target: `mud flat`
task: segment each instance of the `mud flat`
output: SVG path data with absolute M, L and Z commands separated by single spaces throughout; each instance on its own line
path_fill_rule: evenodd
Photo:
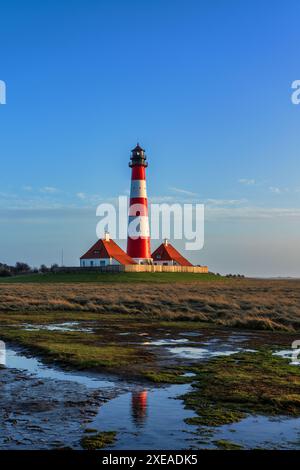
M 169 332 L 161 331 L 154 340 L 141 338 L 151 350 L 155 350 L 161 360 L 161 368 L 176 356 L 180 373 L 172 378 L 183 383 L 174 385 L 154 384 L 148 381 L 127 381 L 111 375 L 84 370 L 65 370 L 42 361 L 19 348 L 7 350 L 7 368 L 0 370 L 1 384 L 0 449 L 30 449 L 69 448 L 80 449 L 83 442 L 97 441 L 99 433 L 113 434 L 114 438 L 106 449 L 194 449 L 219 448 L 223 449 L 250 448 L 299 448 L 300 411 L 297 390 L 299 383 L 299 366 L 290 364 L 290 359 L 279 357 L 270 350 L 248 349 L 249 344 L 259 344 L 257 336 L 228 332 L 225 336 L 217 332 L 210 332 L 210 337 L 203 332 L 191 336 L 182 332 L 175 340 Z M 186 355 L 185 346 L 175 354 L 169 348 L 181 348 L 180 341 L 185 345 L 188 338 L 195 353 Z M 160 377 L 157 372 L 153 379 Z
M 0 440 L 0 449 L 42 449 L 70 447 L 75 449 L 80 448 L 79 443 L 84 427 L 97 413 L 100 405 L 105 401 L 113 396 L 112 392 L 88 389 L 83 385 L 74 382 L 48 379 L 31 376 L 25 372 L 14 369 L 0 369 L 1 380 L 0 409 L 0 421 L 1 425 Z
M 185 419 L 194 416 L 194 412 L 185 410 L 182 401 L 174 399 L 191 388 L 188 384 L 156 387 L 138 382 L 124 382 L 110 376 L 66 371 L 43 364 L 40 360 L 17 349 L 7 349 L 7 367 L 0 369 L 1 388 L 0 405 L 0 449 L 40 449 L 63 448 L 81 449 L 84 440 L 102 433 L 117 433 L 116 448 L 164 448 L 166 445 L 173 449 L 190 447 L 194 438 L 193 428 L 185 423 Z M 22 367 L 17 370 L 12 366 Z

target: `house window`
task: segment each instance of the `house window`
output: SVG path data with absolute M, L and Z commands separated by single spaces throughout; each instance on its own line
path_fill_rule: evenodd
M 105 264 L 105 260 L 100 260 L 100 266 L 105 266 L 106 262 Z
M 166 262 L 164 262 L 163 265 L 166 266 L 169 264 Z
M 90 261 L 90 265 L 91 267 L 94 266 L 94 261 Z
M 157 257 L 157 259 L 161 259 L 161 255 L 159 254 L 155 257 Z
M 85 261 L 82 261 L 82 266 L 85 267 Z
M 100 251 L 99 250 L 95 250 L 94 253 L 96 255 L 100 253 Z

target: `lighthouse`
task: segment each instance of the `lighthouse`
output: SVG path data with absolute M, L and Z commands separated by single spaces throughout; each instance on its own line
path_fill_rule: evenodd
M 146 168 L 148 164 L 146 160 L 145 150 L 138 145 L 132 150 L 129 165 L 132 169 L 131 178 L 131 185 L 129 211 L 128 228 L 127 254 L 139 264 L 152 264 L 150 241 L 150 234 L 148 212 L 148 206 L 146 186 Z

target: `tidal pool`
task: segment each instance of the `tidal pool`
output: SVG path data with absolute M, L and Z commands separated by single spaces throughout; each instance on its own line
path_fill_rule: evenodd
M 121 450 L 130 449 L 185 449 L 190 448 L 194 445 L 195 439 L 195 428 L 185 423 L 184 419 L 195 416 L 194 412 L 184 409 L 182 401 L 175 398 L 189 390 L 190 385 L 173 385 L 167 387 L 150 389 L 138 387 L 133 391 L 129 393 L 123 394 L 116 398 L 111 400 L 100 407 L 98 415 L 89 426 L 104 431 L 114 430 L 117 431 L 117 440 L 115 444 L 109 448 Z
M 192 445 L 194 437 L 194 428 L 185 423 L 183 419 L 194 416 L 194 412 L 184 409 L 182 401 L 175 398 L 189 390 L 190 384 L 174 385 L 164 387 L 152 386 L 143 387 L 138 383 L 129 383 L 119 382 L 100 374 L 75 373 L 54 368 L 44 364 L 36 358 L 24 355 L 21 350 L 15 350 L 9 347 L 6 352 L 6 368 L 24 371 L 38 378 L 64 382 L 68 381 L 77 383 L 91 389 L 116 390 L 119 395 L 99 407 L 97 416 L 85 426 L 101 431 L 110 430 L 117 431 L 118 437 L 116 445 L 118 449 L 124 449 L 137 448 L 142 449 L 185 448 Z M 34 435 L 31 435 L 31 448 L 40 448 L 40 441 L 34 442 Z M 47 424 L 43 431 L 44 443 L 47 438 Z M 28 382 L 27 393 L 30 393 L 30 382 Z M 48 401 L 55 399 L 53 392 Z M 34 420 L 35 413 L 33 411 L 30 419 Z
M 187 343 L 191 342 L 187 339 L 184 338 L 180 339 L 163 339 L 147 341 L 143 343 L 144 345 L 157 346 L 164 346 L 174 344 L 180 344 Z
M 182 400 L 177 398 L 189 391 L 193 385 L 186 384 L 161 386 L 122 380 L 105 374 L 66 371 L 46 364 L 34 357 L 24 354 L 22 350 L 9 347 L 6 351 L 6 365 L 12 372 L 18 382 L 18 369 L 28 376 L 26 383 L 26 393 L 29 403 L 35 402 L 37 387 L 44 386 L 37 383 L 36 378 L 46 379 L 50 381 L 48 386 L 52 396 L 45 394 L 43 403 L 58 402 L 64 407 L 64 403 L 61 398 L 63 392 L 57 384 L 72 382 L 73 399 L 75 399 L 77 383 L 81 394 L 102 391 L 109 401 L 97 406 L 94 415 L 85 424 L 85 428 L 93 428 L 99 431 L 117 431 L 117 442 L 110 448 L 119 449 L 176 449 L 215 448 L 214 441 L 223 440 L 231 441 L 248 449 L 255 448 L 268 448 L 295 449 L 299 448 L 300 419 L 283 417 L 275 419 L 263 416 L 249 416 L 239 422 L 215 428 L 206 428 L 206 435 L 197 432 L 197 427 L 188 425 L 185 420 L 196 415 L 193 411 L 185 409 Z M 43 411 L 32 409 L 28 415 L 17 416 L 18 422 L 6 425 L 6 417 L 1 425 L 0 439 L 5 437 L 5 426 L 14 426 L 11 430 L 12 435 L 21 436 L 20 429 L 30 437 L 29 449 L 50 448 L 55 443 L 56 435 L 46 421 L 43 425 Z M 214 356 L 235 354 L 241 351 L 251 351 L 213 338 L 206 347 L 181 346 L 170 339 L 166 348 L 171 353 L 187 359 L 207 360 Z M 76 444 L 73 437 L 72 444 L 73 448 L 79 448 L 80 430 L 84 436 L 84 428 L 76 415 L 76 422 L 73 417 L 70 422 L 65 422 L 65 431 L 61 431 L 62 441 L 68 442 L 70 429 L 76 429 Z M 41 428 L 35 434 L 24 428 L 24 418 L 32 422 L 37 422 Z M 274 354 L 279 354 L 288 359 L 293 351 L 280 351 Z M 8 403 L 3 402 L 2 408 L 4 413 Z M 193 378 L 193 373 L 185 373 L 186 377 Z M 6 448 L 12 448 L 8 441 Z M 82 411 L 79 403 L 78 414 Z M 4 440 L 1 448 L 5 448 Z
M 244 447 L 246 449 L 254 449 L 258 448 L 271 449 L 299 449 L 300 445 L 300 418 L 293 418 L 281 417 L 271 418 L 264 416 L 250 416 L 237 423 L 226 425 L 216 429 L 215 433 L 213 434 L 212 441 L 217 440 L 229 440 Z
M 24 330 L 31 331 L 40 330 L 53 331 L 57 331 L 68 332 L 66 331 L 74 332 L 79 331 L 77 332 L 82 332 L 93 333 L 93 329 L 89 327 L 81 327 L 79 322 L 66 322 L 62 323 L 43 325 L 37 325 L 29 324 L 23 325 Z
M 85 373 L 65 371 L 57 368 L 46 365 L 38 359 L 34 357 L 24 355 L 21 351 L 10 348 L 6 348 L 6 367 L 26 371 L 39 377 L 48 379 L 70 381 L 79 383 L 89 388 L 94 388 L 94 389 L 106 387 L 115 387 L 115 381 L 101 374 L 90 374 L 86 372 Z
M 249 352 L 256 352 L 255 350 L 249 349 L 238 348 L 234 350 L 214 350 L 205 348 L 193 347 L 171 347 L 166 349 L 171 353 L 177 355 L 182 358 L 189 359 L 207 359 L 220 356 L 229 356 L 238 353 L 242 351 Z
M 300 365 L 300 358 L 299 360 L 300 353 L 300 349 L 293 349 L 289 350 L 284 350 L 278 351 L 273 353 L 274 356 L 277 356 L 290 360 L 290 364 L 293 365 Z

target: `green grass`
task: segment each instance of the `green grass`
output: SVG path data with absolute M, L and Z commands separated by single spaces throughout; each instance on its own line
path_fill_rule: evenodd
M 84 272 L 80 273 L 58 273 L 36 274 L 21 275 L 17 276 L 0 278 L 0 283 L 69 283 L 110 282 L 132 283 L 141 282 L 181 282 L 204 281 L 224 280 L 227 278 L 213 274 L 175 273 L 111 273 Z
M 112 431 L 107 431 L 109 432 L 101 432 L 93 436 L 87 436 L 81 439 L 81 445 L 83 449 L 90 450 L 96 450 L 104 448 L 114 443 L 116 439 L 116 432 Z
M 165 370 L 153 370 L 145 371 L 143 376 L 153 382 L 158 383 L 168 383 L 175 384 L 187 383 L 191 381 L 192 380 L 188 378 L 183 375 L 184 373 L 184 369 L 180 369 L 179 366 L 177 369 L 169 370 L 163 371 Z
M 243 446 L 237 444 L 229 440 L 223 440 L 225 439 L 221 440 L 213 441 L 213 442 L 219 449 L 224 450 L 239 450 L 243 449 Z
M 135 348 L 128 344 L 119 344 L 115 342 L 104 342 L 102 336 L 91 335 L 81 332 L 34 331 L 30 331 L 13 328 L 4 328 L 1 332 L 1 338 L 26 347 L 41 354 L 43 358 L 53 361 L 78 369 L 100 369 L 104 368 L 116 373 L 124 373 L 141 376 L 146 375 L 146 365 L 152 362 L 152 355 L 145 351 L 143 351 L 139 348 Z
M 192 391 L 182 397 L 187 408 L 193 409 L 198 416 L 186 419 L 188 423 L 200 426 L 219 426 L 236 422 L 250 414 L 255 415 L 280 416 L 300 416 L 300 398 L 299 394 L 300 380 L 300 371 L 298 367 L 289 365 L 287 360 L 272 355 L 272 351 L 263 349 L 254 353 L 244 352 L 228 357 L 220 357 L 211 360 L 205 364 L 201 364 L 193 368 L 196 376 Z

